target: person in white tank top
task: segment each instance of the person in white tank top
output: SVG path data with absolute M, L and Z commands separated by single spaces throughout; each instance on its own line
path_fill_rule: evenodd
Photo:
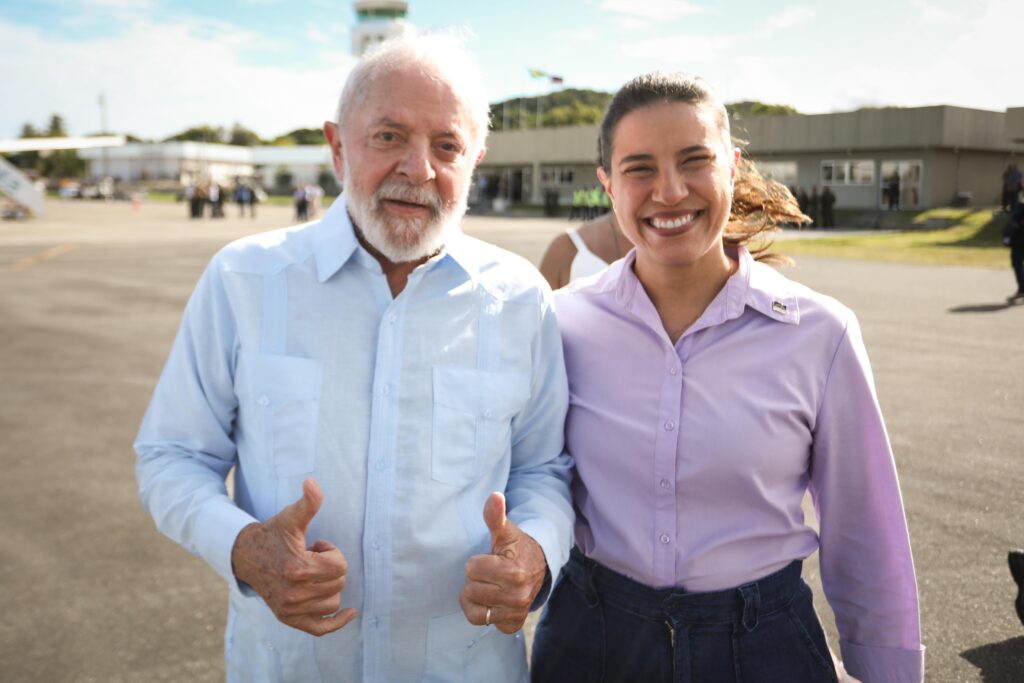
M 553 289 L 561 288 L 574 280 L 600 272 L 610 263 L 626 255 L 632 246 L 617 226 L 613 213 L 608 213 L 584 224 L 578 228 L 571 228 L 554 239 L 549 245 L 541 261 L 540 270 Z

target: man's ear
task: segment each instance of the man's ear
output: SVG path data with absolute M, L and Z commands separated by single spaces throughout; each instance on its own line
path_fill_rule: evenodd
M 332 162 L 335 175 L 341 185 L 344 186 L 344 173 L 343 152 L 340 131 L 336 123 L 329 121 L 325 121 L 323 128 L 323 132 L 331 152 Z
M 474 163 L 474 168 L 480 165 L 485 156 L 486 152 L 486 148 L 482 148 L 479 152 Z
M 603 167 L 599 166 L 596 170 L 597 176 L 606 193 L 614 200 L 614 193 L 612 187 L 611 180 L 605 171 Z

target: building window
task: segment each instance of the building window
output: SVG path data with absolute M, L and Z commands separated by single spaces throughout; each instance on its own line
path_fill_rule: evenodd
M 388 19 L 404 19 L 406 14 L 403 10 L 393 9 L 370 9 L 368 10 L 357 10 L 357 16 L 359 20 Z
M 890 160 L 881 162 L 881 178 L 879 184 L 879 207 L 895 210 L 900 209 L 915 209 L 920 207 L 921 182 L 923 173 L 923 162 L 919 160 Z
M 798 171 L 797 162 L 793 161 L 761 161 L 756 164 L 757 168 L 765 178 L 770 179 L 787 186 L 791 186 L 796 184 L 798 176 Z
M 821 164 L 821 183 L 829 185 L 870 185 L 874 183 L 874 171 L 875 165 L 873 160 L 823 160 Z
M 571 186 L 574 182 L 575 174 L 574 169 L 570 167 L 547 167 L 542 169 L 541 174 L 541 180 L 542 186 L 549 187 Z

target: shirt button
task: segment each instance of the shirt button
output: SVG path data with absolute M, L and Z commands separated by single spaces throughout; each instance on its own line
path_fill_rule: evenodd
M 388 318 L 388 322 L 392 324 L 396 322 L 397 320 L 397 315 L 395 314 L 389 314 Z
M 260 396 L 257 402 L 260 406 L 265 406 L 269 405 L 269 400 L 267 396 L 263 395 L 264 396 Z
M 371 625 L 373 628 L 377 628 L 379 624 L 379 620 L 377 617 L 373 617 L 370 621 Z
M 669 480 L 662 478 L 659 483 L 660 487 L 663 489 L 668 489 L 670 484 Z
M 670 374 L 674 376 L 677 375 L 679 371 L 677 367 L 674 366 L 669 369 Z
M 390 395 L 391 392 L 390 387 L 388 384 L 384 384 L 382 388 L 382 393 L 385 397 L 386 396 Z
M 489 409 L 484 412 L 484 417 L 490 419 L 494 417 L 494 411 Z
M 668 544 L 671 540 L 668 534 L 661 534 L 659 538 L 660 542 L 663 544 Z
M 665 430 L 670 431 L 674 430 L 676 425 L 674 421 L 670 420 L 668 420 L 665 424 Z
M 384 471 L 386 468 L 386 461 L 383 459 L 379 459 L 376 463 L 376 470 L 379 471 Z
M 376 550 L 380 550 L 382 545 L 379 539 L 375 539 L 372 544 L 373 549 Z

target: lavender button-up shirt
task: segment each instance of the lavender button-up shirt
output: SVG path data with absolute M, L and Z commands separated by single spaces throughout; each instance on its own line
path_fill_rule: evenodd
M 570 387 L 567 445 L 576 462 L 577 543 L 586 555 L 627 576 L 653 587 L 681 586 L 699 592 L 727 589 L 764 577 L 819 550 L 823 587 L 836 616 L 846 668 L 865 683 L 922 681 L 923 663 L 916 582 L 898 480 L 856 317 L 841 304 L 789 280 L 740 249 L 730 254 L 740 266 L 701 316 L 675 344 L 670 341 L 652 303 L 633 271 L 634 253 L 597 276 L 578 281 L 556 294 L 557 315 L 563 336 Z M 800 502 L 809 487 L 819 516 L 819 533 L 805 521 Z

